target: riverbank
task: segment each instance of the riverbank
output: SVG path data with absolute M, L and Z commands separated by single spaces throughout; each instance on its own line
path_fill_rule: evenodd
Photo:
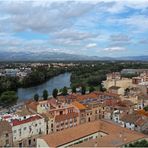
M 72 74 L 67 72 L 63 74 L 61 74 L 52 78 L 44 83 L 43 84 L 32 87 L 24 88 L 20 88 L 17 90 L 17 94 L 20 102 L 20 100 L 28 100 L 33 98 L 35 93 L 39 94 L 40 97 L 42 97 L 42 94 L 45 89 L 48 91 L 49 96 L 52 95 L 52 92 L 54 88 L 60 89 L 64 87 L 64 86 L 69 87 L 70 87 L 71 83 L 70 79 L 71 75 Z

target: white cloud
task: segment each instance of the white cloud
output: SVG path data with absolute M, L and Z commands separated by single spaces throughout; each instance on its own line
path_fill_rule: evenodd
M 108 47 L 110 48 L 105 48 L 102 50 L 109 52 L 116 52 L 125 51 L 126 49 L 122 47 Z
M 95 43 L 90 43 L 86 45 L 86 48 L 93 48 L 97 47 L 97 44 Z

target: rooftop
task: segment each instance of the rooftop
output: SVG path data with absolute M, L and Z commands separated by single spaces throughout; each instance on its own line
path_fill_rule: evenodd
M 78 113 L 72 112 L 70 113 L 61 115 L 57 115 L 55 118 L 55 121 L 58 122 L 70 119 L 78 117 Z
M 79 110 L 83 110 L 87 108 L 82 104 L 76 101 L 75 101 L 71 104 L 73 105 L 79 109 Z
M 113 89 L 117 90 L 121 88 L 121 87 L 116 86 L 112 86 L 108 89 Z
M 17 119 L 12 120 L 12 122 L 11 122 L 13 126 L 15 126 L 23 124 L 37 120 L 43 118 L 38 115 L 34 115 L 32 116 L 31 116 L 27 118 L 21 119 L 23 120 Z
M 116 125 L 102 120 L 98 120 L 98 121 L 82 124 L 72 128 L 68 129 L 49 135 L 42 136 L 41 139 L 45 139 L 43 140 L 51 147 L 58 147 L 76 140 L 99 131 L 102 132 L 106 133 L 107 135 L 101 138 L 98 138 L 94 140 L 90 140 L 87 142 L 82 143 L 78 145 L 74 145 L 77 147 L 93 147 L 96 141 L 97 142 L 99 143 L 99 146 L 120 146 L 133 141 L 138 140 L 144 137 L 145 137 L 145 135 L 132 131 L 122 127 Z M 122 138 L 119 137 L 119 135 L 122 135 Z M 124 141 L 123 139 L 124 137 Z

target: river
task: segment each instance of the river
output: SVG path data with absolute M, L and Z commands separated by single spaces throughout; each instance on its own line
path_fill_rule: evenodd
M 52 92 L 54 88 L 55 88 L 59 89 L 65 87 L 63 86 L 70 87 L 71 81 L 70 83 L 70 79 L 71 73 L 63 73 L 65 74 L 61 74 L 52 78 L 46 82 L 40 85 L 34 87 L 24 88 L 20 88 L 17 90 L 17 94 L 19 99 L 19 101 L 23 101 L 33 98 L 34 94 L 38 93 L 41 98 L 42 96 L 43 90 L 46 90 L 44 89 L 48 90 L 49 97 L 51 94 L 52 96 Z

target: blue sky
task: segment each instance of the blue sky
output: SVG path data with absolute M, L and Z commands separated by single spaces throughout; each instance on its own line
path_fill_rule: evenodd
M 8 0 L 6 1 L 0 1 L 0 51 L 13 51 L 18 52 L 22 51 L 29 52 L 29 51 L 36 52 L 62 52 L 76 54 L 80 54 L 94 56 L 113 56 L 111 57 L 127 56 L 148 55 L 148 0 L 78 0 L 58 0 L 46 0 L 42 1 L 38 0 L 27 1 L 19 0 Z

